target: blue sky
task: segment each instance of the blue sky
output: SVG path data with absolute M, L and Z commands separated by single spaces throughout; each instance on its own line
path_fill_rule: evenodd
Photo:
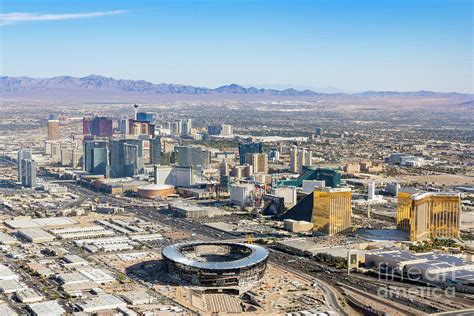
M 285 86 L 322 88 L 333 87 L 346 91 L 379 90 L 422 90 L 473 92 L 473 1 L 469 0 L 270 0 L 243 0 L 95 1 L 34 1 L 2 0 L 0 28 L 1 44 L 1 75 L 46 77 L 62 75 L 83 76 L 95 74 L 128 79 L 144 79 L 155 83 L 168 82 L 213 87 L 231 83 L 246 85 L 281 87 Z

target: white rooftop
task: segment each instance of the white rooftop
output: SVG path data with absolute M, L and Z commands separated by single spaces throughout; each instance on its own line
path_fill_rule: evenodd
M 96 312 L 101 310 L 121 308 L 126 308 L 127 304 L 123 300 L 113 295 L 108 294 L 104 295 L 100 295 L 77 305 L 85 312 L 91 313 Z
M 36 227 L 31 227 L 33 228 L 28 228 L 20 229 L 19 231 L 22 235 L 27 236 L 27 237 L 32 239 L 39 238 L 49 238 L 54 239 L 54 236 L 50 234 L 44 230 L 40 228 Z
M 3 232 L 0 232 L 0 244 L 5 244 L 16 243 L 19 241 L 17 240 L 11 236 Z
M 28 307 L 35 315 L 42 316 L 60 316 L 65 314 L 66 312 L 58 303 L 58 302 L 54 300 L 52 301 L 48 301 L 37 303 L 29 304 Z
M 67 273 L 62 273 L 57 276 L 61 281 L 62 283 L 67 284 L 80 283 L 84 282 L 88 282 L 89 280 L 87 277 L 82 274 L 78 272 L 69 272 Z
M 0 264 L 0 280 L 9 280 L 14 279 L 18 280 L 19 278 L 19 276 L 9 268 L 7 266 Z
M 89 263 L 88 261 L 83 258 L 79 256 L 74 254 L 69 254 L 71 255 L 66 255 L 63 257 L 66 262 L 71 264 L 75 264 L 88 265 Z
M 16 295 L 22 302 L 28 299 L 34 298 L 40 300 L 44 299 L 43 298 L 43 296 L 37 293 L 34 289 L 30 288 L 29 288 L 27 289 L 26 289 L 17 293 L 16 294 Z
M 79 273 L 86 277 L 90 280 L 99 283 L 107 282 L 111 282 L 115 281 L 115 278 L 106 272 L 101 269 L 97 268 L 85 268 L 79 270 L 78 269 Z
M 0 304 L 0 315 L 5 316 L 16 316 L 19 314 L 16 312 L 6 304 Z
M 0 280 L 0 292 L 7 293 L 11 293 L 23 290 L 25 287 L 25 286 L 14 279 L 8 279 L 6 280 Z
M 78 224 L 75 220 L 65 217 L 52 217 L 48 218 L 41 218 L 25 220 L 8 220 L 3 222 L 8 226 L 14 229 L 40 227 L 64 226 Z

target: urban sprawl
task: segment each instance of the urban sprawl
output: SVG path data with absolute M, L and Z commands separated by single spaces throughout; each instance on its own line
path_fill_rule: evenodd
M 1 106 L 0 136 L 0 315 L 219 315 L 242 314 L 281 315 L 455 315 L 464 309 L 466 315 L 474 313 L 474 152 L 471 111 L 461 116 L 454 110 L 433 109 L 344 106 L 305 101 L 267 101 L 177 102 L 170 104 L 34 104 L 11 101 Z

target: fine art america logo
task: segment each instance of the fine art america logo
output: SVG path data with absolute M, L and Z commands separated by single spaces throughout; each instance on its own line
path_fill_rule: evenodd
M 441 273 L 430 273 L 430 269 L 423 270 L 418 267 L 406 267 L 401 270 L 387 268 L 388 264 L 384 263 L 380 263 L 378 267 L 379 275 L 379 280 L 384 281 L 391 281 L 395 280 L 407 283 L 408 284 L 413 284 L 413 286 L 399 287 L 387 285 L 378 288 L 377 295 L 387 298 L 400 298 L 411 299 L 414 297 L 423 297 L 438 298 L 455 297 L 455 271 L 448 271 Z M 439 287 L 426 287 L 427 284 L 433 285 Z

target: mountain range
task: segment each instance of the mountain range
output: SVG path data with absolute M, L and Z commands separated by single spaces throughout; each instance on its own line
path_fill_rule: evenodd
M 215 88 L 198 87 L 186 85 L 161 83 L 157 84 L 142 80 L 131 80 L 117 79 L 96 75 L 90 75 L 82 78 L 67 76 L 62 76 L 47 78 L 13 77 L 4 76 L 0 77 L 0 93 L 6 98 L 53 95 L 64 96 L 99 95 L 104 96 L 142 96 L 165 95 L 215 95 L 230 96 L 234 95 L 249 96 L 301 97 L 336 96 L 345 96 L 343 93 L 321 93 L 307 89 L 305 90 L 287 89 L 281 90 L 246 87 L 236 84 L 231 84 Z M 373 97 L 418 97 L 431 98 L 472 97 L 473 95 L 457 93 L 444 93 L 429 91 L 411 91 L 407 92 L 389 91 L 369 91 L 360 93 L 352 94 L 346 96 Z

